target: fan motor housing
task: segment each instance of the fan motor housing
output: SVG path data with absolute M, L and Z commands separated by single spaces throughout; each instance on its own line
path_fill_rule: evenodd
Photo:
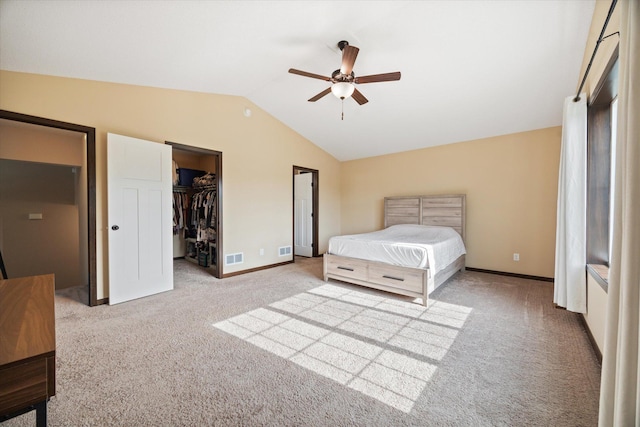
M 336 83 L 337 82 L 342 82 L 353 83 L 355 76 L 354 72 L 350 72 L 352 73 L 348 75 L 343 74 L 339 69 L 337 70 L 336 70 L 332 73 L 331 78 L 332 82 Z

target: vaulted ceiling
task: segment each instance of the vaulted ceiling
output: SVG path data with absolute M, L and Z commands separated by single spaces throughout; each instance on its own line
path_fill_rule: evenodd
M 322 1 L 114 1 L 0 0 L 0 68 L 7 70 L 245 97 L 338 159 L 348 160 L 561 125 L 563 98 L 575 94 L 595 0 Z M 306 100 L 330 86 L 327 82 L 288 73 L 289 67 L 327 76 L 340 67 L 341 53 L 336 44 L 343 39 L 360 49 L 353 71 L 358 76 L 398 71 L 403 74 L 400 81 L 357 85 L 369 102 L 360 106 L 352 99 L 340 100 L 330 94 L 313 103 Z

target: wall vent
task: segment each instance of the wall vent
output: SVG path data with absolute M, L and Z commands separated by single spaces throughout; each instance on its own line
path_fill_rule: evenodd
M 290 246 L 279 247 L 279 256 L 287 256 L 292 254 L 292 247 Z
M 239 264 L 243 263 L 243 253 L 238 253 L 234 254 L 227 254 L 225 257 L 225 265 L 230 265 Z

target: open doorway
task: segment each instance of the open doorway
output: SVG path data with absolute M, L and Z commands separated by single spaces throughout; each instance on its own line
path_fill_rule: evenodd
M 319 192 L 318 183 L 319 179 L 317 170 L 293 165 L 293 235 L 294 261 L 296 256 L 313 257 L 318 257 L 318 208 Z
M 15 179 L 20 179 L 25 191 L 22 197 L 12 198 L 10 215 L 14 220 L 35 226 L 29 228 L 45 228 L 50 231 L 59 231 L 59 225 L 49 224 L 49 220 L 58 219 L 66 223 L 70 217 L 76 219 L 72 225 L 66 225 L 71 231 L 56 238 L 38 239 L 30 244 L 39 247 L 61 243 L 78 249 L 73 253 L 75 268 L 57 273 L 56 281 L 64 285 L 78 281 L 80 286 L 88 286 L 87 303 L 92 306 L 105 303 L 97 299 L 95 172 L 95 129 L 90 127 L 7 111 L 0 109 L 0 124 L 11 136 L 4 139 L 0 158 L 7 162 L 2 172 L 11 173 Z M 33 250 L 27 254 L 9 254 L 9 248 L 19 250 L 21 240 L 13 236 L 0 236 L 8 276 L 13 278 L 11 268 L 8 264 L 14 255 L 34 263 L 42 261 L 42 256 L 34 256 Z M 54 180 L 61 184 L 53 194 L 45 189 L 38 187 L 37 182 L 29 183 L 24 173 L 30 178 L 41 177 L 35 181 Z M 50 199 L 55 195 L 55 200 L 43 200 L 25 204 L 26 196 L 39 198 L 44 194 Z M 29 264 L 17 265 L 15 272 L 20 275 L 29 274 Z M 48 252 L 65 251 L 65 249 L 51 246 Z M 39 211 L 45 201 L 48 213 Z M 70 151 L 61 152 L 60 148 L 66 144 Z M 27 151 L 23 145 L 26 140 L 31 146 Z M 14 226 L 3 221 L 2 228 Z M 56 162 L 52 160 L 53 155 L 46 152 L 53 153 L 59 158 Z M 43 274 L 34 269 L 31 274 Z M 26 133 L 31 134 L 25 138 L 19 135 Z M 6 194 L 15 193 L 14 188 Z M 17 144 L 6 143 L 17 140 Z M 68 144 L 60 141 L 69 139 Z M 36 139 L 35 135 L 45 135 Z

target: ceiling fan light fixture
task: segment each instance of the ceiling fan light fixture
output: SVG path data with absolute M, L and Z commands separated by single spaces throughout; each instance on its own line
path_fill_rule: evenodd
M 350 97 L 353 93 L 355 89 L 354 85 L 352 83 L 344 82 L 337 82 L 331 86 L 331 91 L 336 97 L 340 99 L 344 99 Z

